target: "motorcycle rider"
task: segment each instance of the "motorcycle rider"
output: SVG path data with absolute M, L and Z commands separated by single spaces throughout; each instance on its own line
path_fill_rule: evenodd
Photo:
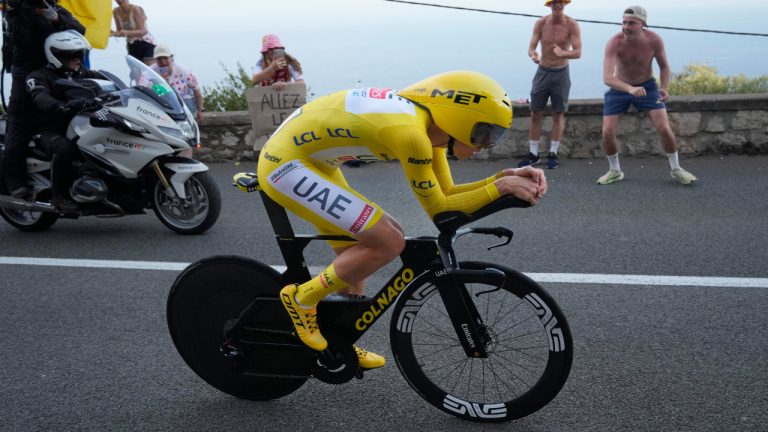
M 57 4 L 55 0 L 9 0 L 2 4 L 7 6 L 3 17 L 7 24 L 7 34 L 4 34 L 3 59 L 4 67 L 12 73 L 12 83 L 8 107 L 7 128 L 5 139 L 5 152 L 2 164 L 2 173 L 9 192 L 15 197 L 26 198 L 30 192 L 26 184 L 26 157 L 28 145 L 33 133 L 33 108 L 25 86 L 26 77 L 30 73 L 46 64 L 43 48 L 46 37 L 55 32 L 73 29 L 80 33 L 85 34 L 85 27 L 65 9 Z
M 66 133 L 69 122 L 77 113 L 86 108 L 95 106 L 97 102 L 94 98 L 86 98 L 67 100 L 63 90 L 55 86 L 55 82 L 62 79 L 73 80 L 79 78 L 103 78 L 100 73 L 82 68 L 82 64 L 91 47 L 85 38 L 73 30 L 54 33 L 47 37 L 43 48 L 48 64 L 44 67 L 34 71 L 27 76 L 27 89 L 31 97 L 35 112 L 35 132 L 40 135 L 39 142 L 43 149 L 53 155 L 51 166 L 51 179 L 53 194 L 53 204 L 64 212 L 75 212 L 78 206 L 70 199 L 68 190 L 71 182 L 70 175 L 72 162 L 77 154 L 77 144 L 66 137 Z

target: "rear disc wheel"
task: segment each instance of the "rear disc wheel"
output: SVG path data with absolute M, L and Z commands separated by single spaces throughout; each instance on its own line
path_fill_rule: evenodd
M 290 322 L 279 301 L 280 274 L 270 267 L 256 261 L 241 257 L 219 256 L 205 259 L 191 265 L 176 279 L 168 299 L 167 310 L 168 325 L 174 343 L 181 356 L 193 371 L 211 385 L 224 392 L 240 398 L 255 400 L 268 400 L 286 395 L 301 387 L 311 375 L 316 354 L 291 335 Z M 256 300 L 257 313 L 235 339 L 228 340 L 225 334 L 238 320 L 243 310 Z

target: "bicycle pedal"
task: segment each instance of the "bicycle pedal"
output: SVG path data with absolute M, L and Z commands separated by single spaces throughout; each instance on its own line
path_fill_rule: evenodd
M 231 343 L 229 340 L 226 340 L 218 350 L 223 354 L 225 358 L 232 359 L 238 359 L 243 357 L 244 355 L 242 351 Z

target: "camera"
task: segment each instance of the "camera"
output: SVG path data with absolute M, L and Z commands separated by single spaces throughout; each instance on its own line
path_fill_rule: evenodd
M 284 58 L 285 54 L 285 50 L 282 48 L 274 48 L 273 53 L 274 60 L 275 59 L 277 59 Z

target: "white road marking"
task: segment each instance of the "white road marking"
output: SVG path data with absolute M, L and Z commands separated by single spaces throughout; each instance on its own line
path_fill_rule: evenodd
M 539 282 L 548 283 L 593 284 L 628 285 L 665 286 L 731 287 L 744 288 L 768 288 L 768 278 L 719 277 L 643 275 L 598 274 L 562 273 L 526 273 L 527 276 Z M 19 257 L 0 257 L 0 265 L 23 265 L 65 267 L 146 270 L 181 271 L 190 263 L 176 262 L 97 260 Z M 323 269 L 319 267 L 310 267 L 310 273 L 315 274 Z M 278 271 L 284 271 L 286 266 L 271 266 Z

